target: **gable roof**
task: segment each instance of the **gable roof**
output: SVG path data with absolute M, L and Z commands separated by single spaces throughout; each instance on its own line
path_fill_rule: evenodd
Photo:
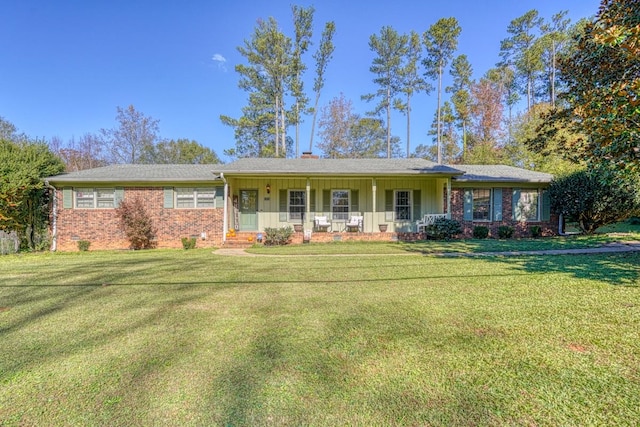
M 244 158 L 218 168 L 215 171 L 231 175 L 263 175 L 267 174 L 312 176 L 317 175 L 359 176 L 363 175 L 370 176 L 395 175 L 421 175 L 426 174 L 444 176 L 453 176 L 462 174 L 463 172 L 453 167 L 437 164 L 428 160 L 415 158 L 405 159 L 396 158 L 392 159 L 329 159 L 307 158 L 286 159 L 282 158 Z
M 553 175 L 505 165 L 455 165 L 456 169 L 463 171 L 463 175 L 455 177 L 454 180 L 458 182 L 509 182 L 516 183 L 520 182 L 537 183 L 548 183 L 553 179 Z
M 216 178 L 212 170 L 219 165 L 206 164 L 202 165 L 196 165 L 148 164 L 142 165 L 136 164 L 116 164 L 108 166 L 67 173 L 46 178 L 51 183 L 128 183 L 132 182 L 141 183 L 198 182 L 210 182 Z

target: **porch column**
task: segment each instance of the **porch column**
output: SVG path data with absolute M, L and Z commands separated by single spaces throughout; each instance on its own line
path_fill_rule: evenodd
M 373 202 L 372 211 L 371 228 L 372 226 L 371 232 L 375 231 L 375 224 L 377 221 L 376 209 L 377 201 L 377 182 L 376 178 L 372 178 L 372 196 Z
M 447 178 L 447 218 L 451 220 L 451 177 Z
M 305 223 L 309 223 L 311 221 L 310 214 L 311 199 L 310 195 L 311 189 L 310 180 L 308 177 L 306 181 L 306 185 L 305 198 L 306 198 L 305 205 L 305 211 L 306 209 L 305 215 L 305 219 L 306 217 Z

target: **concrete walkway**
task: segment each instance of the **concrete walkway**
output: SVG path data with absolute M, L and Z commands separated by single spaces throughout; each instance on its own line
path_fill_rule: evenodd
M 613 253 L 630 252 L 640 251 L 640 241 L 630 241 L 628 242 L 621 242 L 611 243 L 598 247 L 574 249 L 562 249 L 527 251 L 513 251 L 491 252 L 465 253 L 433 253 L 425 254 L 418 252 L 412 252 L 388 254 L 348 254 L 350 256 L 423 256 L 446 257 L 487 257 L 510 256 L 558 255 L 575 254 L 573 255 L 586 254 Z M 326 255 L 305 254 L 299 255 L 268 255 L 247 253 L 244 249 L 232 248 L 222 248 L 213 252 L 213 254 L 224 256 L 248 256 L 252 257 L 265 256 L 299 257 L 312 256 L 338 256 L 342 257 L 347 254 Z

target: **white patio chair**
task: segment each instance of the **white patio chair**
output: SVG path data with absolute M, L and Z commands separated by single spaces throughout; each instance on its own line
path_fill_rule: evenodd
M 316 216 L 314 220 L 314 224 L 316 231 L 322 231 L 327 232 L 331 227 L 331 222 L 327 221 L 327 216 Z
M 345 225 L 345 230 L 348 231 L 362 231 L 363 227 L 363 216 L 351 216 L 349 220 Z

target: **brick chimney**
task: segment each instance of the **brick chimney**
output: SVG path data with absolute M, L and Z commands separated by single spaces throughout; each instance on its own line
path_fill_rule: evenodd
M 310 151 L 304 151 L 301 156 L 302 159 L 319 159 L 319 155 L 315 155 Z

